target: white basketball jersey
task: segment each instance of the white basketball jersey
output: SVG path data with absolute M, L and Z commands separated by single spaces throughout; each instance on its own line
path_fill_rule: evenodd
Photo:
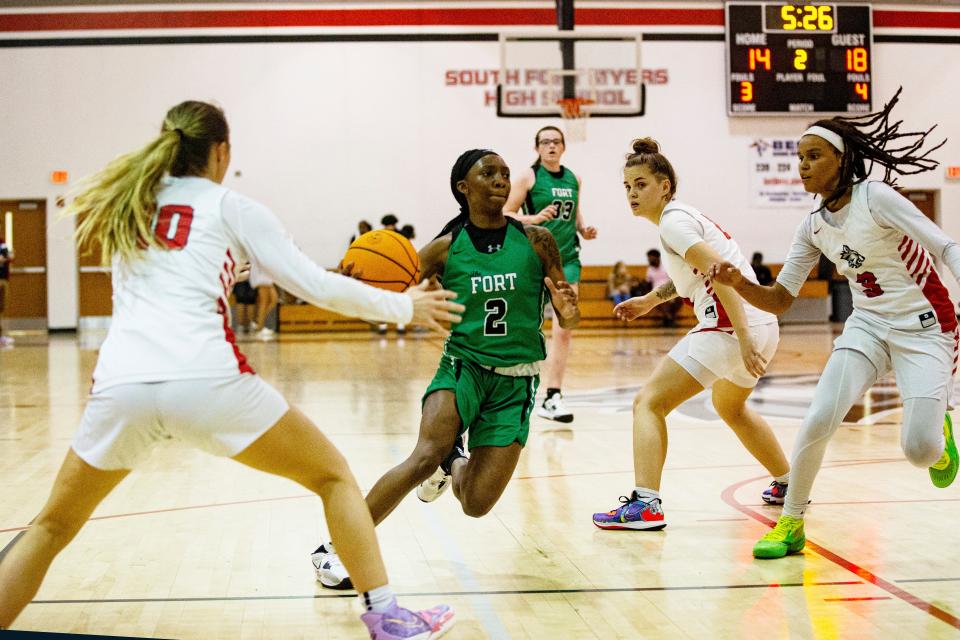
M 203 177 L 171 178 L 159 192 L 154 225 L 156 236 L 168 246 L 167 250 L 150 248 L 142 252 L 140 259 L 130 262 L 113 259 L 113 319 L 94 373 L 94 391 L 118 384 L 227 376 L 253 372 L 235 343 L 230 324 L 228 298 L 234 282 L 234 269 L 237 263 L 247 261 L 243 250 L 231 242 L 221 214 L 221 203 L 228 189 Z
M 756 278 L 752 268 L 741 252 L 737 244 L 728 233 L 696 209 L 678 201 L 672 201 L 666 207 L 660 220 L 660 241 L 664 264 L 679 295 L 693 306 L 698 322 L 693 331 L 714 330 L 732 330 L 732 324 L 715 291 L 709 278 L 687 263 L 679 252 L 670 246 L 664 235 L 670 236 L 669 229 L 664 229 L 664 225 L 670 225 L 681 215 L 689 216 L 698 223 L 703 232 L 699 236 L 717 252 L 722 260 L 737 266 L 744 278 L 756 283 Z M 777 322 L 774 315 L 756 308 L 744 301 L 743 306 L 749 327 Z
M 835 227 L 826 223 L 819 212 L 812 214 L 810 231 L 813 244 L 836 265 L 839 272 L 849 280 L 854 308 L 895 329 L 914 331 L 938 327 L 943 332 L 953 331 L 957 325 L 953 304 L 934 266 L 933 257 L 917 242 L 899 229 L 880 227 L 870 211 L 867 199 L 868 181 L 853 186 L 848 214 L 842 226 Z

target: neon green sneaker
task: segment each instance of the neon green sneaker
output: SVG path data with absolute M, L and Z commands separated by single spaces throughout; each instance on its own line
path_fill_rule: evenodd
M 753 549 L 754 558 L 767 559 L 773 559 L 785 557 L 786 555 L 800 552 L 805 547 L 804 523 L 802 518 L 797 518 L 785 515 L 781 515 L 774 529 L 765 534 L 755 545 Z
M 951 418 L 949 414 L 945 414 L 943 427 L 945 439 L 944 451 L 941 457 L 929 470 L 930 477 L 934 485 L 939 488 L 946 488 L 952 484 L 958 473 L 960 466 L 960 458 L 954 438 Z

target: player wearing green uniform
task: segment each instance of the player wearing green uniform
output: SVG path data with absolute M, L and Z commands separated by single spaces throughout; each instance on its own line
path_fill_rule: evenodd
M 513 183 L 510 196 L 503 212 L 527 224 L 541 225 L 553 235 L 559 248 L 566 280 L 577 292 L 581 269 L 578 234 L 585 239 L 594 239 L 597 234 L 596 228 L 584 225 L 579 204 L 581 181 L 570 169 L 559 163 L 565 148 L 563 133 L 556 127 L 548 126 L 540 129 L 535 136 L 535 148 L 539 156 L 533 166 L 523 171 Z M 572 422 L 573 414 L 564 406 L 561 390 L 563 378 L 570 349 L 572 335 L 570 330 L 554 325 L 544 375 L 547 390 L 546 397 L 538 410 L 538 415 L 561 422 Z
M 456 301 L 465 306 L 461 322 L 451 328 L 437 372 L 424 396 L 419 436 L 415 449 L 406 460 L 386 473 L 372 488 L 366 499 L 375 524 L 381 522 L 415 486 L 420 500 L 433 501 L 450 485 L 465 514 L 476 517 L 486 514 L 499 499 L 513 473 L 526 440 L 538 381 L 538 363 L 546 353 L 541 327 L 544 302 L 549 298 L 560 325 L 571 329 L 580 319 L 575 289 L 564 280 L 561 257 L 552 234 L 537 226 L 525 226 L 502 215 L 510 189 L 509 170 L 502 158 L 490 150 L 471 150 L 461 155 L 451 173 L 451 189 L 462 210 L 420 254 L 422 277 L 439 279 L 445 288 L 457 292 Z M 349 578 L 331 546 L 325 543 L 312 556 L 321 584 L 334 588 L 350 587 Z M 462 433 L 469 432 L 470 458 L 464 454 Z

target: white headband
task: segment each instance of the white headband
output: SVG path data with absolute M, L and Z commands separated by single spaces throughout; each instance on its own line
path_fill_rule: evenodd
M 814 135 L 823 139 L 832 145 L 841 153 L 845 151 L 845 146 L 842 137 L 836 133 L 824 127 L 815 125 L 808 128 L 803 135 Z

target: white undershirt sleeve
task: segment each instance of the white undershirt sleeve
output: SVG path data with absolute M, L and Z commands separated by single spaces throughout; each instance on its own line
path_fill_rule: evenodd
M 955 279 L 960 283 L 960 246 L 948 236 L 934 223 L 921 212 L 910 201 L 884 182 L 875 181 L 867 183 L 867 199 L 869 209 L 875 220 L 880 226 L 899 230 L 918 242 L 935 257 L 942 260 L 949 268 Z
M 776 282 L 785 288 L 793 297 L 797 297 L 803 284 L 807 279 L 811 271 L 818 262 L 821 254 L 820 249 L 812 242 L 811 221 L 813 215 L 809 215 L 799 226 L 795 233 L 794 238 L 783 267 L 779 273 Z
M 661 239 L 668 246 L 678 255 L 683 258 L 689 248 L 696 244 L 705 241 L 704 230 L 700 222 L 690 215 L 680 209 L 668 209 L 662 213 L 658 226 Z
M 409 296 L 376 288 L 340 274 L 328 272 L 309 259 L 296 245 L 275 215 L 267 207 L 232 191 L 225 195 L 222 205 L 223 219 L 235 242 L 244 249 L 249 257 L 280 286 L 300 298 L 317 306 L 349 316 L 367 320 L 405 324 L 411 321 L 413 313 L 413 302 Z

